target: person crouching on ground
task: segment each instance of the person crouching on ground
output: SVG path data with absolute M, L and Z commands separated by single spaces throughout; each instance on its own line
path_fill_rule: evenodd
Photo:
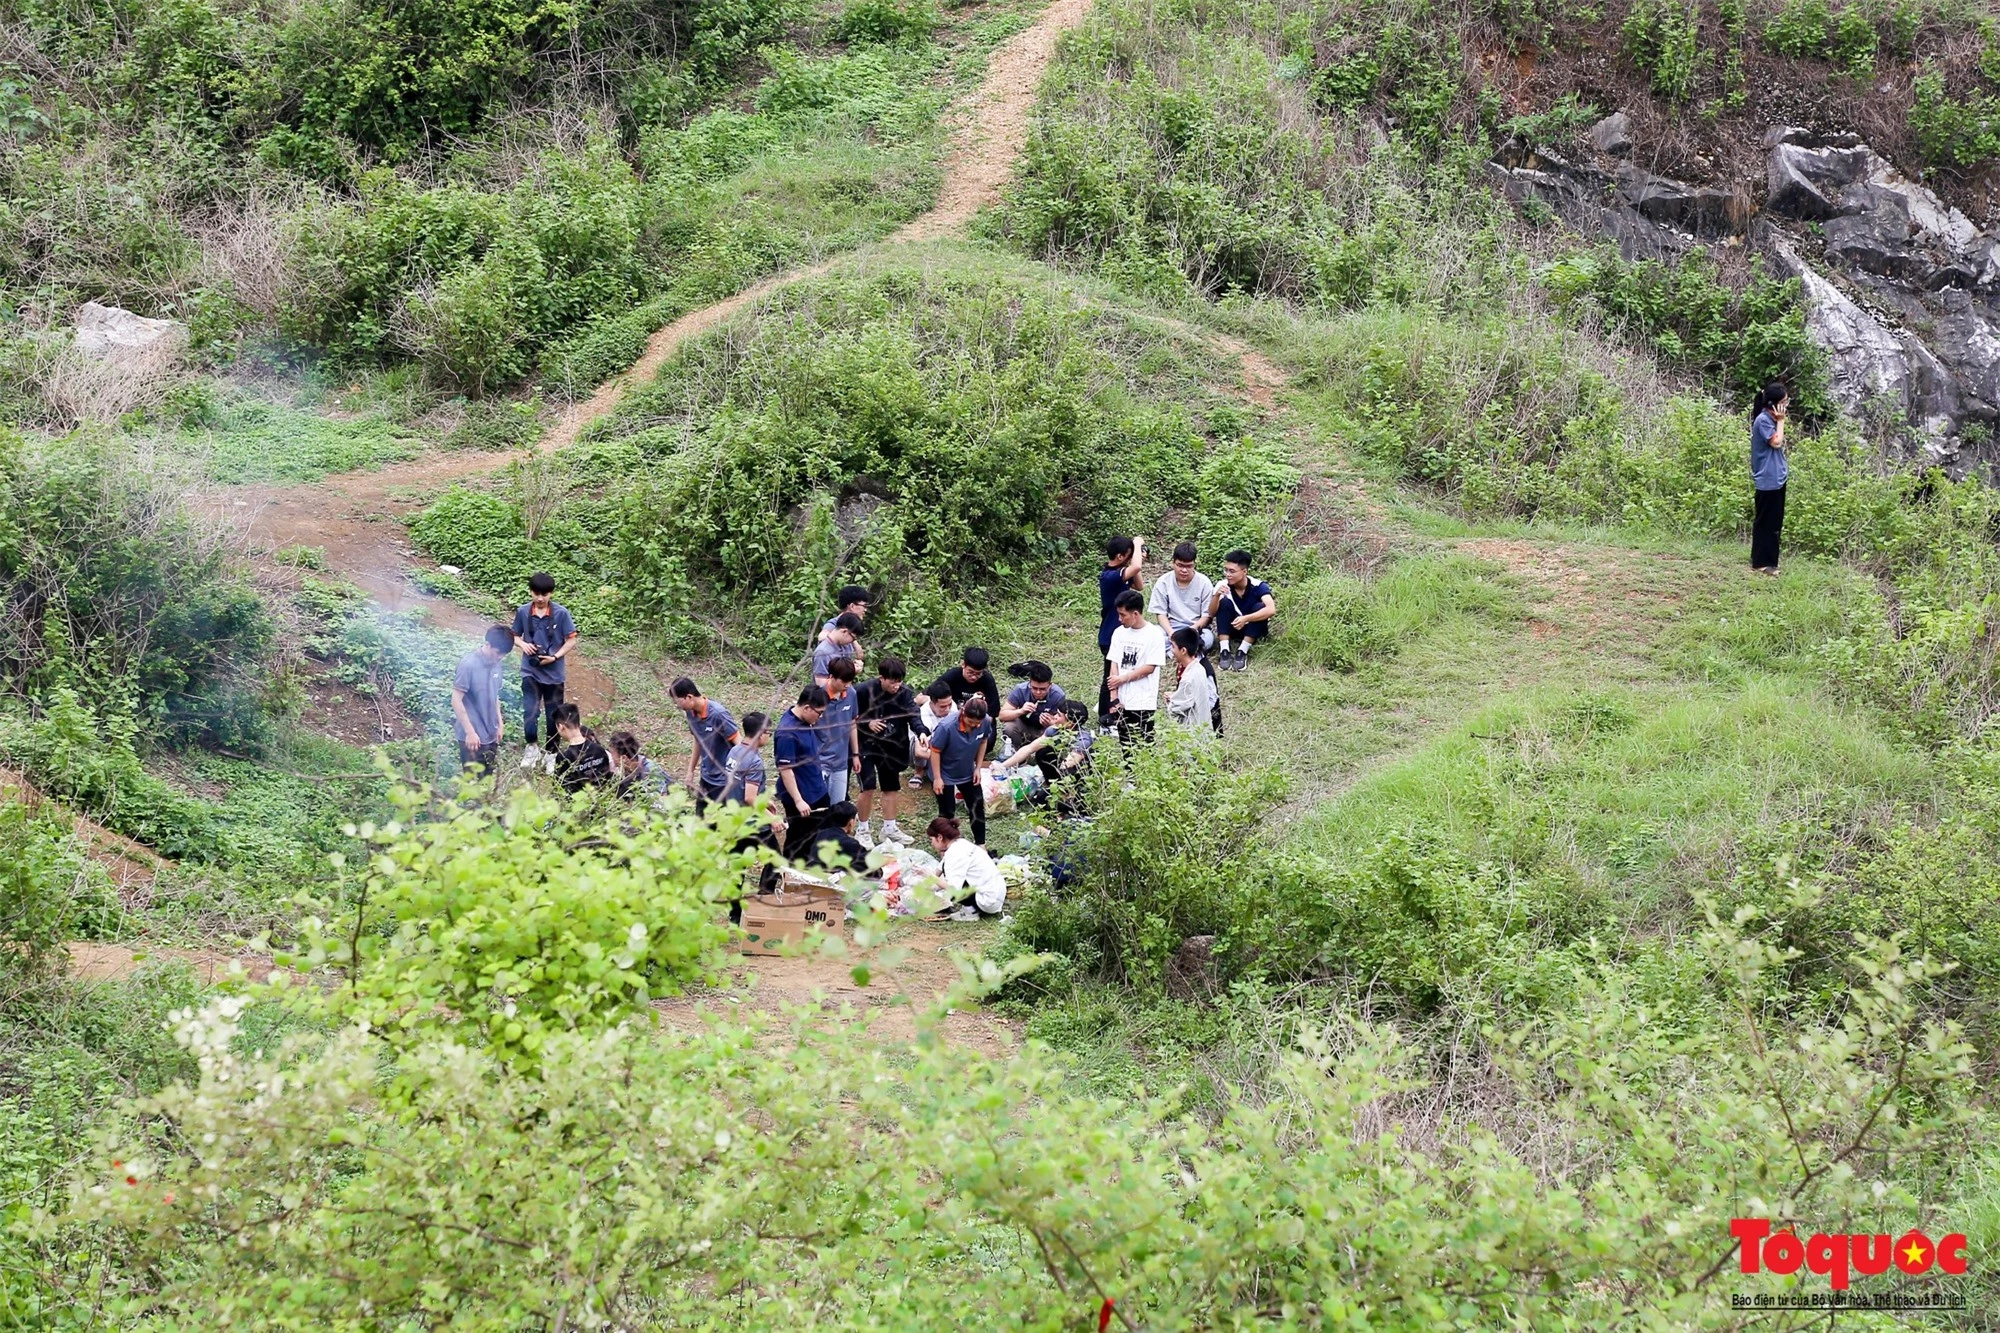
M 1005 906 L 1006 884 L 1000 870 L 984 847 L 963 839 L 958 821 L 941 815 L 929 824 L 927 832 L 931 846 L 941 861 L 940 879 L 947 897 L 958 905 L 940 916 L 955 921 L 972 921 L 1000 916 Z
M 995 733 L 984 698 L 976 695 L 964 701 L 955 719 L 940 724 L 930 738 L 932 785 L 941 818 L 955 819 L 958 800 L 964 799 L 971 824 L 974 842 L 984 846 L 986 829 L 985 804 L 979 776 Z
M 1178 674 L 1178 686 L 1168 700 L 1168 713 L 1175 722 L 1200 734 L 1209 735 L 1214 733 L 1214 716 L 1218 697 L 1216 683 L 1201 652 L 1202 645 L 1199 633 L 1191 628 L 1182 628 L 1172 635 L 1172 650 Z
M 561 744 L 555 755 L 555 773 L 565 792 L 573 794 L 586 787 L 603 785 L 612 779 L 612 770 L 607 750 L 582 723 L 579 706 L 573 703 L 563 703 L 555 710 L 554 725 Z
M 1253 645 L 1268 636 L 1270 622 L 1277 608 L 1269 583 L 1250 578 L 1251 555 L 1245 549 L 1235 549 L 1224 557 L 1224 581 L 1215 590 L 1211 607 L 1219 637 L 1220 667 L 1224 670 L 1241 671 L 1246 669 L 1248 656 Z
M 638 739 L 630 731 L 617 731 L 610 736 L 608 746 L 611 769 L 616 783 L 616 792 L 621 798 L 632 799 L 658 800 L 668 793 L 673 781 L 668 773 L 643 753 Z

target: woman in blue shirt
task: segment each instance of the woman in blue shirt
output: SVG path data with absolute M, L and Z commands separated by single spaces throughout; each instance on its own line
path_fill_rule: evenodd
M 1771 381 L 1759 392 L 1753 405 L 1750 460 L 1755 497 L 1750 563 L 1754 571 L 1772 574 L 1777 573 L 1789 467 L 1784 450 L 1790 391 L 1781 381 Z

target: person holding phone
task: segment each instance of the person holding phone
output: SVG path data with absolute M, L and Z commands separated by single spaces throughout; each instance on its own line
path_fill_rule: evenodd
M 556 711 L 565 701 L 566 665 L 564 661 L 579 636 L 569 609 L 552 600 L 556 582 L 548 572 L 535 572 L 528 581 L 531 601 L 518 607 L 512 626 L 513 646 L 521 651 L 525 746 L 521 767 L 532 767 L 543 759 L 544 751 L 539 747 L 538 722 L 546 718 L 550 754 L 560 743 L 554 720 Z
M 1785 439 L 1789 405 L 1789 391 L 1787 385 L 1775 380 L 1766 384 L 1756 397 L 1752 412 L 1750 464 L 1755 491 L 1750 564 L 1758 572 L 1775 575 L 1778 570 L 1788 475 Z

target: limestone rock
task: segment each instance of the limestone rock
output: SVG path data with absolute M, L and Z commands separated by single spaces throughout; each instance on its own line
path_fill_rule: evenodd
M 94 360 L 111 361 L 154 360 L 171 357 L 187 344 L 188 326 L 177 321 L 143 317 L 123 309 L 90 301 L 80 307 L 75 316 L 75 345 L 78 351 Z

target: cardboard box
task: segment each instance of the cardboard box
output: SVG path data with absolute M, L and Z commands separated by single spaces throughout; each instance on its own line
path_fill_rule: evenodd
M 747 955 L 770 955 L 804 942 L 809 933 L 816 931 L 840 932 L 845 916 L 845 905 L 837 891 L 822 887 L 816 892 L 795 892 L 748 896 L 743 901 L 741 928 L 743 933 L 742 952 Z

